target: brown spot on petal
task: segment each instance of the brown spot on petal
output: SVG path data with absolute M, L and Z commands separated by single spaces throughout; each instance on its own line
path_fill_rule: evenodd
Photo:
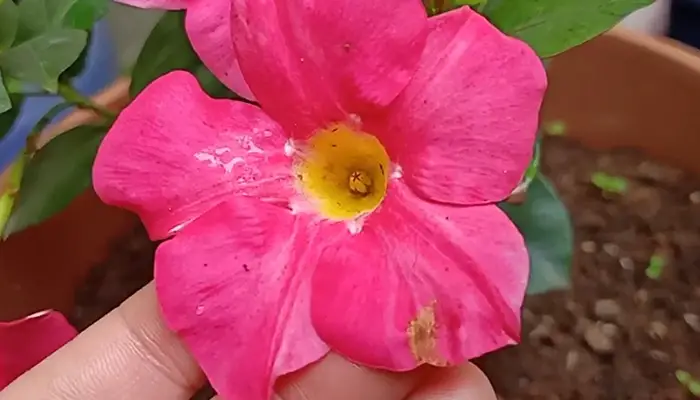
M 421 309 L 415 319 L 410 321 L 406 332 L 407 334 L 410 348 L 413 355 L 419 364 L 425 363 L 436 366 L 446 366 L 445 360 L 439 355 L 437 347 L 437 333 L 435 317 L 435 303 L 432 304 Z

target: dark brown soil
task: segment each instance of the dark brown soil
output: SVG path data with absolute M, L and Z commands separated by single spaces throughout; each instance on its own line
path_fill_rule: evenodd
M 493 353 L 477 361 L 491 378 L 501 399 L 635 399 L 691 399 L 690 395 L 675 378 L 676 369 L 685 369 L 700 378 L 700 254 L 700 179 L 628 152 L 597 153 L 584 149 L 561 138 L 546 138 L 543 150 L 543 171 L 554 183 L 571 212 L 576 232 L 572 290 L 530 297 L 526 301 L 523 317 L 523 340 L 521 345 Z M 140 229 L 132 236 L 117 247 L 112 258 L 95 269 L 88 283 L 78 295 L 78 304 L 72 317 L 77 326 L 84 328 L 102 316 L 151 279 L 154 246 Z M 590 183 L 591 173 L 599 171 L 627 178 L 629 189 L 620 195 L 604 194 Z M 647 278 L 645 270 L 653 253 L 663 255 L 667 263 L 658 279 Z
M 675 378 L 675 371 L 680 368 L 700 376 L 700 328 L 695 320 L 700 313 L 700 198 L 700 179 L 649 161 L 633 153 L 619 152 L 613 154 L 595 153 L 558 138 L 547 138 L 543 148 L 543 172 L 551 178 L 572 215 L 576 239 L 572 291 L 530 297 L 525 302 L 522 344 L 484 357 L 480 363 L 494 383 L 502 399 L 677 399 L 691 398 Z M 591 174 L 600 171 L 625 177 L 630 188 L 622 195 L 604 195 L 589 182 Z M 667 263 L 659 279 L 650 279 L 645 272 L 651 255 L 664 254 Z

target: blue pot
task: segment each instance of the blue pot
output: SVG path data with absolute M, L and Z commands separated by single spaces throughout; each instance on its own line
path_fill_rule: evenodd
M 91 96 L 99 92 L 113 82 L 118 74 L 118 65 L 115 47 L 110 34 L 107 23 L 104 19 L 95 25 L 91 35 L 84 69 L 81 74 L 74 79 L 72 83 L 77 90 L 87 96 Z M 20 153 L 24 148 L 26 140 L 32 129 L 42 116 L 55 105 L 61 102 L 60 96 L 42 96 L 27 98 L 24 102 L 20 112 L 11 129 L 0 141 L 0 172 L 4 170 Z M 68 109 L 56 117 L 53 121 L 63 119 L 72 110 Z

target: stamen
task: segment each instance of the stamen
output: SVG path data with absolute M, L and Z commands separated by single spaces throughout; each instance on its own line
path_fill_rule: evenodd
M 349 179 L 348 186 L 351 192 L 356 195 L 363 197 L 368 195 L 372 189 L 372 179 L 370 175 L 363 171 L 355 171 L 351 173 Z

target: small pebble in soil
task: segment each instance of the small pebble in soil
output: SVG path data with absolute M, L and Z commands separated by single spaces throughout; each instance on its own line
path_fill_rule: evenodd
M 650 350 L 648 354 L 653 359 L 662 362 L 667 363 L 671 361 L 669 354 L 665 352 L 658 350 Z
M 528 308 L 524 308 L 522 312 L 522 320 L 525 322 L 532 323 L 535 321 L 536 317 L 534 313 L 530 310 Z
M 574 350 L 570 350 L 567 354 L 566 359 L 566 368 L 568 371 L 572 371 L 576 366 L 580 358 L 580 356 L 578 352 Z
M 635 293 L 634 298 L 635 302 L 640 305 L 643 305 L 647 303 L 649 299 L 649 294 L 647 290 L 643 289 L 640 289 Z
M 696 332 L 700 332 L 700 317 L 696 314 L 689 313 L 685 313 L 683 316 L 684 321 Z
M 602 328 L 602 324 L 591 324 L 586 330 L 584 334 L 584 338 L 588 346 L 596 353 L 602 355 L 611 354 L 614 350 L 614 342 L 612 338 L 607 335 Z
M 663 323 L 659 321 L 652 321 L 649 326 L 648 333 L 650 337 L 656 340 L 661 340 L 665 338 L 668 332 L 668 327 Z
M 612 338 L 616 337 L 619 331 L 619 330 L 618 326 L 612 323 L 603 323 L 601 327 L 601 331 L 607 336 L 611 338 Z
M 619 256 L 620 250 L 619 246 L 613 243 L 607 243 L 603 244 L 603 251 L 607 254 L 612 257 L 616 257 Z
M 613 299 L 600 299 L 596 301 L 594 308 L 594 314 L 600 319 L 606 321 L 616 321 L 621 311 L 621 308 L 617 301 Z
M 544 315 L 539 323 L 528 335 L 531 340 L 541 341 L 542 340 L 550 339 L 553 332 L 555 328 L 556 323 L 552 316 Z
M 624 270 L 628 270 L 629 271 L 634 270 L 634 262 L 631 258 L 627 257 L 621 257 L 619 261 L 620 265 Z
M 692 204 L 700 204 L 700 191 L 695 191 L 690 194 L 689 198 Z
M 591 241 L 583 241 L 580 246 L 582 251 L 585 253 L 590 254 L 595 253 L 597 250 L 597 246 L 595 242 Z
M 579 318 L 576 322 L 576 324 L 574 328 L 575 333 L 580 336 L 584 335 L 586 331 L 592 323 L 593 322 L 586 318 Z

